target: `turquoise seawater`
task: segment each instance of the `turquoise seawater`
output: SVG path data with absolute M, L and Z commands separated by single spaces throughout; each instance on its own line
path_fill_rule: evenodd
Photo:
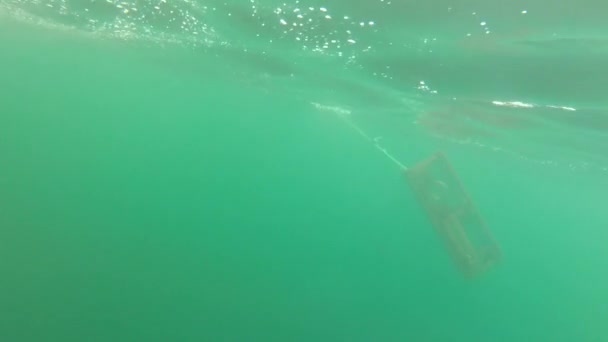
M 367 0 L 363 1 L 67 0 L 0 0 L 0 341 L 608 341 L 608 99 L 608 39 L 607 4 L 599 1 L 427 1 Z M 457 270 L 396 163 L 413 166 L 439 150 L 447 156 L 502 250 L 502 261 L 480 277 L 468 280 Z

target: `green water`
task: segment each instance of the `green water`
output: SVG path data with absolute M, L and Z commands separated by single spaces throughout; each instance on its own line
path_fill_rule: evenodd
M 608 265 L 606 199 L 608 181 L 607 44 L 606 5 L 600 2 L 513 2 L 483 1 L 404 3 L 399 1 L 323 2 L 244 1 L 230 5 L 217 1 L 34 1 L 0 0 L 0 275 L 0 341 L 608 341 Z M 438 151 L 446 153 L 503 251 L 502 263 L 477 279 L 466 279 L 457 271 L 397 166 L 347 123 L 354 123 L 400 162 L 410 166 Z

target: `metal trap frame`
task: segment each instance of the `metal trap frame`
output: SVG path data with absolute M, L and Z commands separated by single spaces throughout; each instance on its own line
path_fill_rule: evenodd
M 419 203 L 423 208 L 437 233 L 443 241 L 446 248 L 452 259 L 460 271 L 467 277 L 471 278 L 483 273 L 501 260 L 501 252 L 499 247 L 452 166 L 443 153 L 439 152 L 429 158 L 405 170 L 405 176 Z
M 468 278 L 473 278 L 485 272 L 501 261 L 502 254 L 499 246 L 496 242 L 451 164 L 442 152 L 438 152 L 411 167 L 407 167 L 380 145 L 380 138 L 372 138 L 350 119 L 350 112 L 333 110 L 339 117 L 362 137 L 371 143 L 390 160 L 402 170 L 419 203 L 426 213 L 436 232 L 443 242 L 452 260 L 463 275 Z M 336 108 L 312 103 L 319 109 L 331 110 Z

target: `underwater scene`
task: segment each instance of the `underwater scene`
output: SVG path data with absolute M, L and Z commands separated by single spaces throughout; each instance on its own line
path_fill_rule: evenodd
M 0 341 L 282 341 L 469 341 L 608 341 L 608 20 L 608 3 L 598 1 L 346 0 L 0 0 L 0 302 Z

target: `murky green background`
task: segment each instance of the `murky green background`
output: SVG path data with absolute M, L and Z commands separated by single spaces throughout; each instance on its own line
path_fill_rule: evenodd
M 608 254 L 607 250 L 608 120 L 606 105 L 608 41 L 603 2 L 410 2 L 242 1 L 138 1 L 0 0 L 0 341 L 603 341 L 608 339 Z M 342 119 L 353 122 L 400 161 L 410 166 L 439 150 L 447 154 L 505 254 L 501 264 L 479 278 L 467 281 L 455 268 L 399 169 Z

